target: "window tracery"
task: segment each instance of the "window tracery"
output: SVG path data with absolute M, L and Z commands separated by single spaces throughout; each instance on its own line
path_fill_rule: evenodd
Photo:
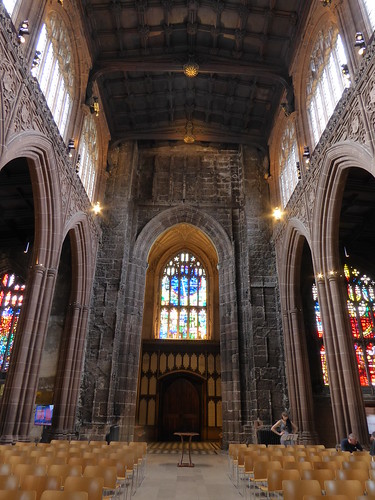
M 298 182 L 297 164 L 298 160 L 298 150 L 295 127 L 293 121 L 289 120 L 286 126 L 281 139 L 280 144 L 279 164 L 280 170 L 280 187 L 282 204 L 284 209 L 288 202 Z
M 180 252 L 169 260 L 162 273 L 160 288 L 160 311 L 158 335 L 158 339 L 207 340 L 207 284 L 206 271 L 196 256 L 188 252 Z
M 98 144 L 96 124 L 92 115 L 86 115 L 80 139 L 79 154 L 79 162 L 77 168 L 77 172 L 91 202 L 93 199 L 98 167 Z
M 342 65 L 346 64 L 346 57 L 344 47 L 338 31 L 331 27 L 324 32 L 320 31 L 311 54 L 306 91 L 307 110 L 312 134 L 313 146 L 317 144 L 345 88 L 349 83 L 342 73 Z
M 72 108 L 75 74 L 72 53 L 72 48 L 66 27 L 62 19 L 54 12 L 46 21 L 43 25 L 40 33 L 36 49 L 40 54 L 40 64 L 32 69 L 32 73 L 37 79 L 62 137 L 66 140 L 66 132 L 69 116 Z

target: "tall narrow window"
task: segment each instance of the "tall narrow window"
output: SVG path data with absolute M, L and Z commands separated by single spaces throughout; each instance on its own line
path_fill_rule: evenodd
M 363 4 L 365 8 L 366 13 L 371 26 L 372 30 L 375 30 L 375 4 L 374 0 L 363 0 Z
M 74 65 L 72 57 L 72 50 L 70 41 L 67 30 L 62 20 L 54 13 L 42 27 L 39 37 L 36 49 L 40 54 L 40 64 L 32 69 L 32 73 L 38 80 L 54 119 L 62 137 L 66 140 L 66 132 L 69 116 L 72 108 L 74 79 Z
M 170 339 L 203 340 L 207 339 L 207 283 L 205 270 L 200 262 L 193 254 L 186 252 L 181 252 L 173 257 L 164 268 L 161 279 L 160 311 L 158 339 Z
M 353 344 L 356 357 L 361 387 L 375 386 L 375 282 L 366 275 L 362 274 L 356 269 L 345 264 L 344 271 L 346 280 L 347 294 L 347 306 L 351 329 Z M 328 386 L 328 380 L 327 371 L 323 341 L 323 330 L 321 325 L 320 310 L 316 290 L 316 286 L 314 283 L 313 288 L 313 296 L 315 303 L 315 309 L 317 329 L 317 335 L 322 341 L 322 348 L 324 352 L 324 358 L 322 357 L 322 367 L 324 382 Z
M 306 96 L 307 108 L 312 136 L 312 143 L 315 146 L 319 140 L 336 106 L 342 95 L 344 89 L 349 83 L 344 77 L 341 66 L 346 64 L 346 57 L 343 45 L 339 33 L 330 27 L 326 32 L 320 31 L 310 58 L 310 64 Z
M 12 16 L 13 13 L 17 3 L 17 0 L 3 0 L 3 4 L 9 15 L 10 16 Z
M 9 369 L 10 358 L 19 317 L 23 301 L 25 286 L 16 275 L 6 273 L 1 276 L 0 289 L 0 372 L 5 372 Z
M 295 127 L 293 121 L 290 120 L 287 125 L 282 136 L 280 144 L 279 164 L 280 168 L 280 187 L 282 204 L 284 208 L 288 202 L 298 182 L 297 166 L 298 158 L 298 153 Z
M 95 121 L 92 115 L 86 115 L 80 140 L 79 153 L 78 173 L 89 198 L 91 201 L 93 200 L 95 184 L 97 174 L 98 166 L 97 130 Z

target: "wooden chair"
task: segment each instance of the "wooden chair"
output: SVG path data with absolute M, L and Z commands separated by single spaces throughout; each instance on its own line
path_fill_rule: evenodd
M 366 491 L 368 495 L 374 495 L 375 497 L 375 480 L 369 479 L 371 480 L 366 481 L 365 486 Z
M 367 461 L 363 460 L 357 460 L 353 461 L 349 460 L 350 461 L 345 461 L 342 463 L 342 467 L 344 470 L 347 469 L 353 470 L 356 469 L 361 469 L 369 471 L 369 464 Z
M 303 498 L 303 500 L 348 500 L 348 497 L 345 495 L 322 495 L 318 496 L 314 495 L 305 495 Z M 366 497 L 365 497 L 366 499 L 368 498 Z
M 86 492 L 69 492 L 63 491 L 47 490 L 42 493 L 42 495 L 39 500 L 88 500 L 88 493 Z
M 60 477 L 50 476 L 43 476 L 25 475 L 21 480 L 21 489 L 25 490 L 29 490 L 36 491 L 36 499 L 39 500 L 44 490 L 55 490 L 59 491 L 62 486 L 62 481 Z
M 5 476 L 0 476 L 0 490 L 15 490 L 19 489 L 20 483 L 19 479 L 17 476 L 11 475 L 6 476 L 4 475 Z
M 34 491 L 8 490 L 0 490 L 0 500 L 36 500 L 36 492 Z
M 72 476 L 81 476 L 82 474 L 82 467 L 78 465 L 58 464 L 53 464 L 49 466 L 48 471 L 48 475 L 54 476 L 61 477 L 62 483 L 64 485 L 66 478 Z
M 336 475 L 336 479 L 341 480 L 354 480 L 352 479 L 359 480 L 361 483 L 363 488 L 363 492 L 365 490 L 366 482 L 369 478 L 369 472 L 368 470 L 358 469 L 343 469 L 341 470 L 337 470 Z
M 84 470 L 83 475 L 85 477 L 102 477 L 104 481 L 103 492 L 103 497 L 113 496 L 119 486 L 117 479 L 117 468 L 114 466 L 105 466 L 107 467 L 96 465 L 87 465 Z
M 101 478 L 70 476 L 68 476 L 65 481 L 64 486 L 64 491 L 68 492 L 85 491 L 88 493 L 88 500 L 102 500 L 102 493 L 104 485 L 104 479 L 100 477 Z
M 47 474 L 47 468 L 45 465 L 37 464 L 25 464 L 21 463 L 23 464 L 18 464 L 14 466 L 13 470 L 13 474 L 17 476 L 21 479 L 23 477 L 27 475 L 42 476 Z
M 48 470 L 50 465 L 55 464 L 66 464 L 67 462 L 67 457 L 61 456 L 62 457 L 54 456 L 48 456 L 42 455 L 37 458 L 37 464 L 46 466 Z
M 331 469 L 318 469 L 314 470 L 303 470 L 301 473 L 301 478 L 307 480 L 315 480 L 319 481 L 321 489 L 322 490 L 324 490 L 324 482 L 327 480 L 331 480 L 335 479 L 335 471 Z
M 320 469 L 331 469 L 335 471 L 342 468 L 342 463 L 338 461 L 332 461 L 318 462 L 312 461 L 313 469 L 317 470 Z
M 327 495 L 336 495 L 338 494 L 347 496 L 349 500 L 356 500 L 356 497 L 360 496 L 364 494 L 364 488 L 359 480 L 331 480 L 325 481 L 324 488 Z
M 282 468 L 280 461 L 256 461 L 254 465 L 254 473 L 252 478 L 250 478 L 250 486 L 254 494 L 258 488 L 262 492 L 268 492 L 268 471 L 275 470 L 281 470 Z
M 305 495 L 309 494 L 316 495 L 320 495 L 322 490 L 319 481 L 315 480 L 305 480 L 301 479 L 299 480 L 282 480 L 282 487 L 284 500 L 300 500 Z
M 295 469 L 299 471 L 300 473 L 304 470 L 311 470 L 313 467 L 311 462 L 309 461 L 304 461 L 302 462 L 286 462 L 284 465 L 284 469 L 288 470 Z
M 268 494 L 278 494 L 282 493 L 282 482 L 285 480 L 300 480 L 300 474 L 298 470 L 294 469 L 287 470 L 285 469 L 275 469 L 267 471 L 267 488 Z
M 6 463 L 2 463 L 1 465 L 0 463 L 0 476 L 6 475 L 10 475 L 12 472 L 12 468 L 11 464 Z

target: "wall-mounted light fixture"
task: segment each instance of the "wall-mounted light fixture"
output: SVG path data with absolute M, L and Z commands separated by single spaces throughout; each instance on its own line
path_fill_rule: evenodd
M 99 99 L 97 96 L 93 96 L 92 99 L 92 101 L 90 105 L 90 112 L 96 116 L 99 116 L 100 107 L 99 106 Z
M 310 153 L 309 148 L 310 147 L 306 146 L 304 148 L 303 156 L 306 167 L 307 168 L 309 167 L 310 161 Z
M 325 7 L 330 6 L 331 4 L 331 0 L 320 0 L 320 3 Z
M 301 178 L 301 173 L 300 164 L 297 160 L 296 164 L 297 176 L 298 180 L 302 179 Z
M 366 45 L 363 33 L 361 32 L 357 32 L 355 38 L 355 42 L 354 46 L 357 48 L 358 52 L 359 55 L 363 55 L 365 53 L 366 49 Z
M 30 34 L 29 29 L 29 22 L 28 20 L 24 20 L 20 25 L 19 27 L 18 34 L 18 38 L 20 43 L 25 43 L 26 40 L 25 37 L 26 36 Z
M 73 156 L 73 152 L 71 151 L 75 150 L 75 146 L 74 139 L 69 139 L 67 149 L 68 147 L 68 153 L 69 157 L 71 157 Z
M 282 210 L 278 207 L 276 207 L 273 211 L 273 216 L 275 220 L 279 220 L 281 219 L 283 214 Z
M 41 61 L 41 52 L 37 50 L 35 53 L 34 58 L 32 64 L 32 69 L 34 69 L 38 67 Z
M 75 168 L 77 174 L 79 173 L 80 167 L 81 156 L 79 153 L 77 159 L 76 163 Z
M 93 205 L 92 209 L 93 211 L 97 216 L 101 211 L 102 209 L 100 203 L 98 202 L 97 202 Z
M 286 102 L 284 102 L 280 104 L 280 107 L 283 111 L 285 116 L 288 117 L 289 117 L 291 113 L 290 112 L 288 108 L 288 106 Z
M 341 65 L 341 69 L 342 75 L 343 75 L 345 79 L 350 80 L 350 74 L 349 69 L 347 64 L 343 64 Z

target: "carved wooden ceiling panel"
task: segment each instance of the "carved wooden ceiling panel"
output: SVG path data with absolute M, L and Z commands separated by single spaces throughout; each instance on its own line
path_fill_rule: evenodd
M 122 139 L 143 139 L 182 140 L 188 127 L 197 141 L 245 143 L 265 148 L 275 115 L 285 89 L 289 108 L 293 107 L 293 94 L 288 68 L 294 45 L 303 26 L 311 1 L 289 0 L 210 0 L 86 0 L 82 2 L 87 22 L 87 29 L 94 48 L 94 62 L 89 83 L 97 82 L 113 140 Z M 189 78 L 183 73 L 183 67 L 190 60 L 199 66 L 197 77 Z M 94 97 L 89 89 L 87 99 Z

